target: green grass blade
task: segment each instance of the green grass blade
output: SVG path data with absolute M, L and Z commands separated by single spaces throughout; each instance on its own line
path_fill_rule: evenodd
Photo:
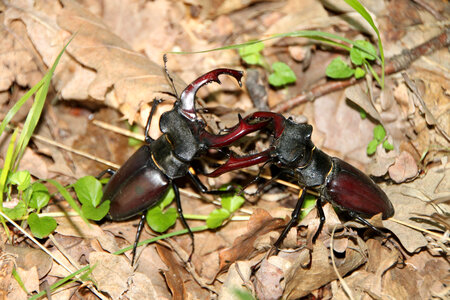
M 295 31 L 286 33 L 276 34 L 270 36 L 266 38 L 251 41 L 239 44 L 232 45 L 206 50 L 187 52 L 167 52 L 173 54 L 197 54 L 225 50 L 244 48 L 244 47 L 258 43 L 270 40 L 275 39 L 286 37 L 302 37 L 314 39 L 320 41 L 325 42 L 332 45 L 349 51 L 350 49 L 346 44 L 333 41 L 336 40 L 341 41 L 355 46 L 355 42 L 351 40 L 341 36 L 326 32 L 316 31 L 310 31 L 306 30 L 304 31 Z M 362 48 L 362 50 L 368 52 L 368 50 Z
M 89 222 L 84 215 L 76 202 L 64 186 L 63 186 L 58 182 L 52 179 L 47 179 L 47 181 L 56 187 L 58 191 L 64 198 L 69 204 L 80 216 L 88 225 L 89 223 Z
M 372 65 L 366 62 L 365 61 L 364 65 L 366 69 L 367 72 L 367 68 L 368 69 L 377 82 L 381 85 L 379 86 L 383 86 L 382 83 L 382 79 L 380 79 L 378 75 L 373 68 Z
M 346 0 L 344 1 L 348 4 L 364 18 L 374 30 L 376 32 L 378 39 L 378 44 L 381 60 L 381 69 L 382 67 L 381 76 L 381 86 L 383 90 L 384 88 L 384 81 L 385 73 L 384 75 L 385 65 L 385 60 L 383 48 L 381 38 L 379 31 L 370 15 L 364 7 L 359 1 L 355 0 Z
M 3 210 L 3 194 L 8 174 L 13 161 L 13 155 L 16 138 L 19 130 L 20 129 L 16 128 L 11 138 L 7 151 L 2 171 L 0 177 L 0 210 L 4 211 Z
M 4 212 L 3 211 L 3 201 L 4 193 L 3 193 L 6 183 L 10 168 L 11 167 L 14 148 L 16 138 L 18 133 L 18 129 L 16 129 L 13 133 L 13 134 L 10 141 L 5 159 L 3 168 L 1 172 L 0 179 L 0 211 Z M 0 216 L 0 219 L 4 229 L 9 240 L 10 236 L 10 233 L 5 221 L 3 217 Z
M 4 119 L 3 120 L 0 126 L 0 135 L 1 135 L 6 127 L 14 116 L 28 99 L 43 85 L 45 78 L 43 78 L 24 95 L 20 98 L 8 112 Z
M 29 293 L 26 288 L 23 282 L 23 281 L 17 271 L 15 267 L 14 267 L 12 271 L 12 274 L 15 279 L 19 285 L 25 293 L 29 294 Z
M 15 164 L 13 169 L 17 169 L 20 160 L 38 123 L 44 106 L 50 84 L 55 70 L 64 52 L 71 41 L 73 40 L 73 36 L 69 41 L 63 48 L 58 55 L 53 64 L 46 74 L 43 79 L 43 84 L 37 89 L 34 102 L 28 114 L 21 134 L 19 138 L 16 150 L 14 154 L 13 160 Z

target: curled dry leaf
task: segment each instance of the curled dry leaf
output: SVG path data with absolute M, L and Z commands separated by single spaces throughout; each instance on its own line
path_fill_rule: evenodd
M 273 218 L 268 212 L 262 209 L 256 209 L 249 220 L 246 233 L 236 238 L 231 248 L 228 248 L 220 252 L 219 256 L 220 262 L 220 271 L 224 270 L 237 260 L 242 260 L 253 256 L 255 252 L 254 244 L 257 238 L 273 231 L 281 230 L 286 224 L 285 220 Z
M 405 181 L 408 179 L 412 178 L 418 174 L 418 168 L 416 163 L 414 159 L 410 153 L 403 150 L 396 159 L 394 164 L 389 167 L 389 175 L 396 183 L 400 183 Z
M 384 176 L 388 171 L 389 167 L 395 162 L 396 157 L 396 153 L 393 151 L 387 151 L 383 148 L 381 144 L 377 146 L 377 149 L 373 157 L 367 168 L 367 173 L 378 177 Z
M 268 260 L 264 259 L 261 264 L 260 268 L 258 270 L 255 275 L 256 281 L 257 279 L 256 292 L 258 299 L 265 300 L 274 299 L 278 299 L 282 296 L 284 287 L 282 286 L 281 282 L 284 277 L 284 273 L 281 269 L 274 265 L 269 262 Z
M 163 246 L 157 245 L 156 248 L 161 258 L 168 268 L 169 270 L 163 271 L 169 288 L 173 296 L 173 299 L 184 299 L 187 295 L 185 286 L 181 275 L 182 271 L 182 267 L 179 263 L 175 258 L 172 253 L 169 249 Z
M 173 297 L 172 299 L 207 299 L 209 294 L 207 290 L 200 287 L 196 282 L 192 281 L 192 277 L 186 270 L 183 262 L 176 258 L 173 251 L 166 247 L 157 244 L 156 248 L 158 253 L 162 260 L 167 266 L 167 270 L 163 271 L 165 279 Z
M 360 107 L 373 118 L 376 120 L 380 121 L 381 119 L 380 115 L 374 106 L 368 94 L 362 88 L 362 84 L 359 84 L 351 86 L 345 89 L 345 96 Z

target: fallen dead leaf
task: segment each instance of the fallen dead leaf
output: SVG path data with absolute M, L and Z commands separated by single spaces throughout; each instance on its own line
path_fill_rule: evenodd
M 31 175 L 36 177 L 37 178 L 41 179 L 48 178 L 48 168 L 46 163 L 42 157 L 29 148 L 27 148 L 24 153 L 24 155 L 19 165 L 19 170 L 25 170 L 29 171 Z
M 0 262 L 0 296 L 2 299 L 6 299 L 6 297 L 9 291 L 11 279 L 13 278 L 12 273 L 14 266 L 15 261 L 14 256 L 8 255 L 0 249 L 0 255 L 1 253 Z
M 32 39 L 37 50 L 43 57 L 44 62 L 49 65 L 72 33 L 77 33 L 66 51 L 74 58 L 64 56 L 61 63 L 56 76 L 59 80 L 56 86 L 61 88 L 61 94 L 70 99 L 87 99 L 88 97 L 119 109 L 132 124 L 137 118 L 137 114 L 142 106 L 156 98 L 167 98 L 167 93 L 171 93 L 172 89 L 167 81 L 162 67 L 153 62 L 143 55 L 134 51 L 121 39 L 108 28 L 101 19 L 89 12 L 74 1 L 67 0 L 62 2 L 62 7 L 57 2 L 47 3 L 38 7 L 23 3 L 7 6 L 5 13 L 5 21 L 20 19 L 26 24 L 28 30 L 26 34 Z M 178 77 L 173 76 L 176 86 L 180 90 L 186 86 Z M 34 18 L 39 8 L 39 21 Z
M 283 296 L 284 299 L 296 299 L 308 295 L 312 291 L 338 278 L 333 268 L 329 257 L 330 253 L 328 248 L 321 242 L 317 242 L 312 249 L 310 262 L 304 260 L 307 257 L 303 256 L 303 260 L 296 260 L 291 268 L 285 275 L 286 287 Z M 365 249 L 359 249 L 358 245 L 353 240 L 349 240 L 349 245 L 342 260 L 338 263 L 337 268 L 339 272 L 342 276 L 355 269 L 367 260 L 366 256 L 364 255 Z M 292 255 L 302 256 L 301 252 L 310 250 L 305 250 Z M 305 267 L 307 263 L 308 267 Z
M 431 202 L 435 199 L 448 195 L 450 188 L 450 184 L 447 179 L 450 174 L 450 168 L 446 167 L 442 170 L 438 168 L 430 169 L 424 176 L 409 183 L 404 183 L 397 186 L 388 186 L 383 189 L 386 193 L 393 204 L 395 209 L 395 214 L 393 218 L 413 225 L 420 228 L 436 230 L 440 230 L 439 225 L 421 221 L 424 219 L 418 217 L 417 213 L 424 215 L 431 215 L 436 211 Z M 395 234 L 405 248 L 409 253 L 413 253 L 428 244 L 422 232 L 394 222 L 388 219 L 383 221 L 384 226 Z M 448 205 L 441 204 L 444 210 L 448 210 Z
M 52 266 L 52 260 L 49 255 L 40 249 L 29 248 L 21 247 L 10 245 L 5 245 L 5 252 L 16 256 L 16 265 L 24 270 L 28 270 L 35 266 L 37 269 L 39 279 L 43 278 L 50 270 Z
M 163 272 L 167 282 L 167 284 L 173 296 L 173 299 L 184 299 L 187 294 L 185 286 L 181 274 L 183 268 L 175 258 L 170 250 L 163 246 L 157 245 L 156 247 L 157 251 L 163 262 L 167 265 L 168 269 Z
M 405 151 L 402 151 L 396 159 L 394 164 L 389 167 L 389 175 L 396 183 L 400 183 L 412 178 L 418 174 L 418 168 L 416 163 L 412 155 Z
M 373 156 L 373 160 L 368 164 L 367 170 L 368 174 L 379 177 L 383 176 L 387 173 L 389 168 L 395 161 L 397 155 L 396 155 L 395 151 L 387 151 L 383 148 L 381 144 L 379 144 L 376 151 Z
M 286 225 L 285 221 L 281 219 L 276 219 L 270 216 L 268 212 L 262 209 L 256 209 L 253 213 L 248 223 L 247 228 L 248 231 L 244 234 L 236 238 L 232 247 L 221 251 L 219 255 L 220 261 L 220 271 L 224 270 L 237 260 L 242 260 L 250 257 L 255 254 L 254 244 L 257 238 L 273 231 L 279 230 Z
M 236 298 L 236 289 L 239 290 L 243 289 L 243 285 L 247 284 L 250 280 L 250 278 L 252 271 L 251 269 L 253 265 L 250 261 L 237 261 L 239 262 L 232 263 L 229 268 L 225 279 L 220 291 L 218 299 L 221 300 L 233 299 Z
M 256 290 L 257 299 L 265 300 L 274 299 L 278 299 L 282 296 L 283 292 L 283 287 L 281 283 L 284 277 L 284 273 L 281 269 L 264 259 L 261 264 L 260 268 L 258 270 L 255 274 L 255 280 L 257 281 Z
M 103 249 L 104 249 L 112 253 L 120 249 L 114 239 L 114 237 L 106 233 L 97 225 L 93 223 L 86 224 L 80 217 L 72 217 L 69 219 L 65 217 L 57 217 L 58 226 L 55 231 L 62 235 L 66 236 L 79 237 L 86 239 L 97 239 L 101 245 Z
M 99 290 L 106 292 L 110 295 L 112 299 L 120 299 L 123 293 L 125 293 L 129 288 L 128 280 L 132 276 L 133 272 L 132 266 L 130 264 L 124 257 L 106 253 L 98 252 L 92 252 L 89 256 L 89 261 L 91 265 L 96 267 L 92 270 L 92 275 L 96 282 Z

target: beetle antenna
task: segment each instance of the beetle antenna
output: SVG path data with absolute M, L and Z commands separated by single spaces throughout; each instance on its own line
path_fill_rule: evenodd
M 164 54 L 163 57 L 164 65 L 164 69 L 167 76 L 170 81 L 172 88 L 177 99 L 178 99 L 178 94 L 175 87 L 174 82 L 170 74 L 169 73 L 167 66 L 167 60 L 168 62 L 167 55 L 168 54 Z

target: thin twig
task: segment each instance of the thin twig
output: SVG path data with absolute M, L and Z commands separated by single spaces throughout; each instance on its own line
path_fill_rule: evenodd
M 121 128 L 102 121 L 97 120 L 93 120 L 92 123 L 97 126 L 104 129 L 129 137 L 134 138 L 141 141 L 145 141 L 144 135 L 139 133 L 132 132 L 132 131 Z

